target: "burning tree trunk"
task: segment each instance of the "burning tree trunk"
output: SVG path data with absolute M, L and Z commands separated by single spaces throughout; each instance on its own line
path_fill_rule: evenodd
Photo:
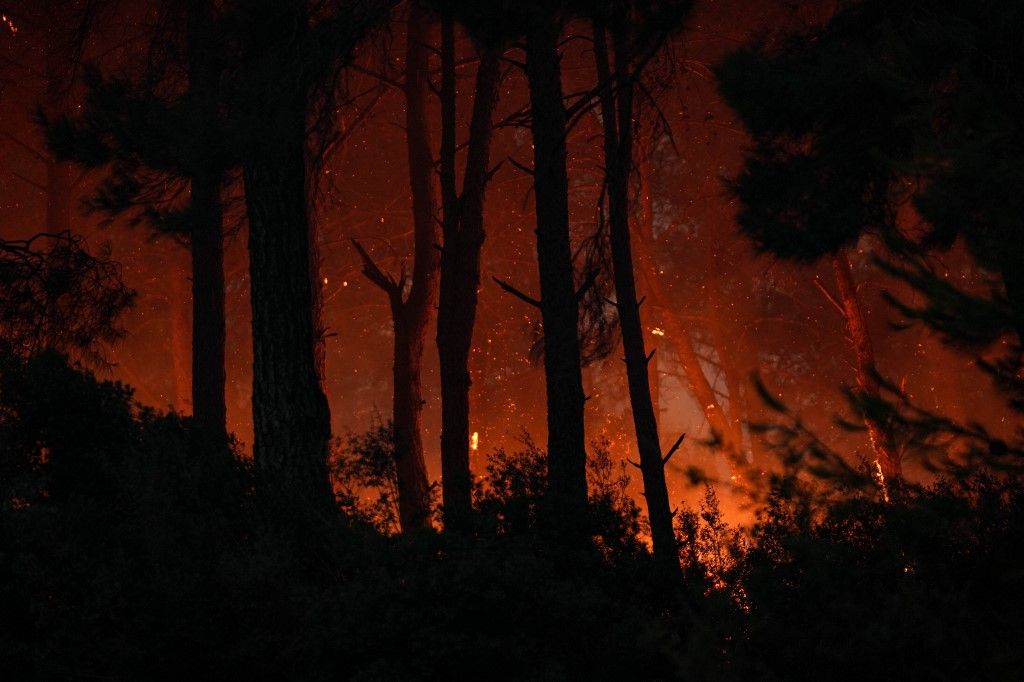
M 464 526 L 471 511 L 472 478 L 470 468 L 470 385 L 469 360 L 475 323 L 480 281 L 480 257 L 485 235 L 483 210 L 489 175 L 490 147 L 493 129 L 493 113 L 497 103 L 502 49 L 499 44 L 479 44 L 480 59 L 476 79 L 474 106 L 470 128 L 467 157 L 461 196 L 456 191 L 456 108 L 454 26 L 450 17 L 443 20 L 442 57 L 442 131 L 441 164 L 444 242 L 441 254 L 441 272 L 437 335 L 440 368 L 442 412 L 441 452 L 443 501 L 446 528 L 458 529 Z
M 752 425 L 764 423 L 767 417 L 762 404 L 750 389 L 750 378 L 760 374 L 759 355 L 757 345 L 757 329 L 748 321 L 739 332 L 721 327 L 716 331 L 716 338 L 725 340 L 719 342 L 720 355 L 729 385 L 730 397 L 735 410 L 733 422 L 737 429 L 737 438 L 742 437 L 742 424 Z M 771 456 L 756 429 L 749 429 L 749 459 L 754 465 L 763 468 Z
M 541 297 L 539 303 L 544 333 L 544 363 L 546 386 L 549 474 L 549 491 L 554 521 L 571 533 L 583 531 L 578 527 L 587 503 L 586 462 L 584 420 L 584 397 L 581 372 L 581 354 L 577 333 L 579 314 L 569 230 L 568 185 L 566 150 L 567 114 L 564 106 L 558 47 L 561 23 L 541 12 L 534 20 L 526 38 L 526 67 L 532 111 L 532 130 L 534 145 L 534 188 L 537 226 L 536 233 Z
M 601 98 L 611 251 L 614 269 L 616 303 L 622 336 L 630 400 L 640 459 L 640 465 L 655 554 L 662 563 L 678 571 L 678 555 L 664 470 L 666 459 L 662 454 L 648 374 L 648 364 L 653 356 L 647 355 L 633 268 L 629 219 L 629 186 L 632 164 L 634 124 L 632 75 L 627 70 L 631 62 L 628 52 L 628 37 L 621 28 L 613 32 L 615 63 L 614 80 L 610 67 L 606 31 L 599 21 L 594 21 L 595 56 L 599 81 L 604 86 Z
M 839 296 L 839 301 L 844 314 L 855 354 L 857 381 L 861 397 L 870 402 L 880 401 L 879 383 L 872 342 L 866 324 L 848 256 L 845 251 L 840 251 L 831 259 Z M 886 480 L 897 481 L 902 477 L 900 456 L 893 442 L 892 435 L 887 426 L 872 415 L 871 405 L 867 404 L 864 410 L 864 420 L 877 461 Z
M 388 294 L 394 327 L 393 414 L 399 515 L 402 531 L 430 527 L 430 497 L 421 433 L 422 394 L 421 369 L 426 332 L 435 298 L 435 286 L 439 264 L 436 246 L 439 236 L 435 218 L 436 206 L 427 104 L 429 83 L 428 64 L 432 23 L 424 10 L 413 4 L 410 9 L 405 81 L 407 144 L 414 224 L 414 262 L 411 283 L 403 272 L 397 281 L 384 274 L 360 245 L 354 243 L 364 262 L 364 274 Z M 411 285 L 407 297 L 405 291 L 407 282 Z
M 726 311 L 734 305 L 734 301 L 722 288 L 731 276 L 735 278 L 735 267 L 729 263 L 727 256 L 736 252 L 720 241 L 713 246 L 713 252 L 710 257 L 713 263 L 709 273 L 713 280 L 708 285 L 709 332 L 713 342 L 728 393 L 729 405 L 726 415 L 731 428 L 732 441 L 736 446 L 735 455 L 752 458 L 756 438 L 751 434 L 750 453 L 745 453 L 743 446 L 743 424 L 749 421 L 749 406 L 744 384 L 745 380 L 757 372 L 756 354 L 747 349 L 746 330 L 738 331 L 729 327 L 723 319 Z
M 244 76 L 254 115 L 251 143 L 244 147 L 243 171 L 249 227 L 250 274 L 254 356 L 253 377 L 254 461 L 261 494 L 266 500 L 295 510 L 326 510 L 334 506 L 326 466 L 330 433 L 330 409 L 320 383 L 315 356 L 318 339 L 313 310 L 314 300 L 310 242 L 313 234 L 308 207 L 305 158 L 308 90 L 301 84 L 281 82 L 274 77 L 293 58 L 293 46 L 309 28 L 302 3 L 276 5 L 262 3 L 254 7 Z

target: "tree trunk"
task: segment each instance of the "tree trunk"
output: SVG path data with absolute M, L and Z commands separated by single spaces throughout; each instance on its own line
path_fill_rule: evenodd
M 760 376 L 761 372 L 759 345 L 759 331 L 753 321 L 747 320 L 742 323 L 743 330 L 736 335 L 735 345 L 729 344 L 735 351 L 733 374 L 739 378 L 743 421 L 748 425 L 751 461 L 754 466 L 763 469 L 771 459 L 772 455 L 764 440 L 763 436 L 749 425 L 765 424 L 769 419 L 764 404 L 751 389 L 753 376 Z
M 192 395 L 193 415 L 200 431 L 219 444 L 225 443 L 227 439 L 226 427 L 225 310 L 225 287 L 223 254 L 222 209 L 219 195 L 221 182 L 218 176 L 194 176 L 192 180 L 191 202 L 194 222 L 191 244 L 193 317 L 192 340 Z
M 429 60 L 433 22 L 425 11 L 414 3 L 411 7 L 408 26 L 405 87 L 406 103 L 407 149 L 414 224 L 414 261 L 411 287 L 407 299 L 402 303 L 403 292 L 398 292 L 399 307 L 393 310 L 395 337 L 393 412 L 398 480 L 400 521 L 404 531 L 430 526 L 429 486 L 423 450 L 421 418 L 422 410 L 421 366 L 426 334 L 435 299 L 439 258 L 436 248 L 440 237 L 436 222 L 437 201 L 435 188 L 427 101 L 429 84 Z
M 287 59 L 296 34 L 307 30 L 304 9 L 299 5 L 280 7 L 260 4 L 256 9 L 253 53 L 249 58 L 252 72 L 245 74 L 261 106 L 252 125 L 263 126 L 259 144 L 246 145 L 243 172 L 248 217 L 254 362 L 253 371 L 254 462 L 261 495 L 266 501 L 296 512 L 326 512 L 334 506 L 326 467 L 330 432 L 329 407 L 320 382 L 315 354 L 318 337 L 314 316 L 313 264 L 310 259 L 312 231 L 308 206 L 305 162 L 307 94 L 301 85 L 271 83 L 264 72 L 268 64 Z
M 644 240 L 655 238 L 653 199 L 652 187 L 650 181 L 651 173 L 649 151 L 638 144 L 639 157 L 640 161 L 636 163 L 639 186 L 639 211 L 638 216 L 641 244 Z M 659 355 L 656 351 L 648 366 L 648 374 L 652 400 L 657 423 L 661 424 L 661 408 L 660 404 L 661 380 L 659 372 Z M 641 272 L 648 265 L 641 260 Z
M 745 378 L 750 376 L 751 371 L 742 369 L 742 364 L 738 358 L 740 354 L 739 347 L 741 334 L 728 327 L 723 318 L 731 302 L 722 290 L 723 284 L 727 277 L 731 276 L 729 263 L 725 260 L 727 255 L 733 253 L 725 243 L 719 243 L 714 248 L 711 257 L 713 264 L 707 271 L 712 280 L 708 284 L 708 330 L 715 349 L 728 393 L 729 406 L 726 414 L 732 441 L 736 446 L 735 454 L 745 462 L 751 455 L 744 446 L 743 426 L 747 413 L 746 398 L 743 391 Z
M 472 477 L 470 467 L 470 386 L 469 361 L 474 331 L 480 282 L 480 256 L 485 237 L 483 210 L 489 173 L 490 147 L 493 129 L 493 113 L 497 103 L 502 49 L 498 46 L 482 46 L 476 80 L 474 106 L 470 128 L 467 157 L 461 198 L 455 195 L 455 61 L 453 28 L 450 20 L 444 19 L 443 35 L 442 114 L 443 118 L 442 163 L 444 210 L 437 340 L 440 365 L 442 409 L 441 453 L 443 498 L 446 529 L 463 530 L 471 512 Z
M 650 150 L 645 150 L 642 159 L 638 165 L 640 188 L 642 230 L 636 244 L 636 254 L 645 291 L 651 304 L 661 311 L 661 326 L 666 335 L 662 338 L 672 346 L 687 378 L 690 388 L 713 432 L 718 440 L 735 475 L 742 451 L 742 435 L 735 429 L 729 414 L 724 410 L 702 368 L 685 324 L 681 321 L 662 284 L 651 246 L 658 236 L 655 232 L 654 223 L 652 189 L 650 183 Z
M 857 382 L 862 397 L 872 400 L 880 399 L 879 383 L 872 343 L 866 324 L 848 256 L 845 251 L 840 251 L 831 259 L 840 299 L 855 354 Z M 886 426 L 866 412 L 864 418 L 872 448 L 883 475 L 887 481 L 899 481 L 902 476 L 900 456 L 893 443 L 891 434 Z
M 216 445 L 226 444 L 225 289 L 223 242 L 223 212 L 220 194 L 224 173 L 222 160 L 213 156 L 206 159 L 191 177 L 191 215 L 193 221 L 191 239 L 192 291 L 192 397 L 193 416 L 200 431 Z M 215 46 L 211 30 L 213 14 L 210 0 L 190 0 L 188 20 L 189 92 L 198 106 L 198 115 L 207 130 L 219 129 L 218 113 L 219 73 L 212 53 Z
M 584 403 L 581 372 L 581 356 L 577 332 L 579 314 L 569 230 L 568 185 L 566 152 L 567 116 L 564 106 L 558 47 L 561 25 L 552 17 L 538 17 L 526 38 L 526 67 L 532 111 L 532 129 L 534 145 L 534 185 L 537 227 L 536 231 L 541 299 L 540 306 L 544 335 L 544 364 L 546 384 L 550 502 L 555 524 L 572 534 L 583 532 L 582 521 L 587 502 Z
M 691 391 L 735 474 L 742 453 L 741 441 L 734 432 L 728 417 L 704 372 L 688 331 L 673 307 L 659 277 L 654 259 L 649 246 L 644 240 L 638 240 L 637 247 L 643 277 L 650 302 L 662 311 L 661 323 L 665 334 L 664 338 L 672 345 L 689 384 Z
M 402 532 L 410 532 L 418 528 L 430 528 L 430 509 L 429 486 L 423 450 L 421 427 L 422 398 L 421 369 L 425 335 L 425 325 L 422 317 L 411 313 L 407 303 L 393 311 L 395 337 L 393 373 L 393 416 L 399 516 Z
M 276 135 L 292 138 L 293 149 L 278 149 L 279 154 L 260 154 L 243 168 L 250 228 L 249 241 L 254 353 L 253 380 L 254 456 L 259 485 L 272 497 L 281 494 L 285 503 L 318 505 L 332 502 L 326 466 L 330 427 L 328 403 L 320 385 L 314 354 L 316 339 L 312 307 L 314 299 L 310 281 L 309 242 L 311 232 L 307 214 L 304 174 L 304 146 L 305 116 L 296 116 L 290 131 L 276 130 Z
M 422 405 L 421 367 L 426 334 L 434 301 L 440 259 L 436 247 L 440 236 L 436 221 L 436 194 L 434 185 L 427 101 L 429 82 L 429 60 L 432 23 L 424 9 L 414 4 L 410 9 L 408 28 L 405 83 L 408 162 L 414 225 L 414 265 L 408 296 L 405 291 L 407 281 L 404 268 L 398 280 L 384 274 L 368 254 L 357 242 L 353 243 L 363 260 L 365 276 L 388 295 L 394 328 L 393 381 L 393 419 L 398 497 L 399 519 L 403 532 L 431 526 L 429 486 L 423 450 L 421 427 Z
M 625 70 L 631 62 L 626 47 L 627 38 L 619 30 L 614 33 L 616 80 L 612 80 L 605 29 L 594 22 L 595 54 L 599 83 L 606 85 L 601 98 L 611 251 L 613 262 L 617 308 L 624 351 L 630 401 L 638 446 L 645 498 L 650 522 L 655 556 L 662 564 L 679 569 L 678 554 L 664 470 L 664 463 L 648 375 L 649 358 L 646 351 L 633 267 L 629 220 L 629 185 L 632 165 L 633 113 L 633 88 L 630 74 Z

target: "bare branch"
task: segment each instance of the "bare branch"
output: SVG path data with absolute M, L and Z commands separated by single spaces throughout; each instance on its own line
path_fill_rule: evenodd
M 599 273 L 595 267 L 589 270 L 585 279 L 576 293 L 576 297 L 577 301 L 581 300 L 594 285 L 596 283 Z
M 844 308 L 828 290 L 824 286 L 816 276 L 814 282 L 816 286 L 827 300 L 834 306 L 845 319 L 846 317 L 846 312 Z
M 535 170 L 519 162 L 515 159 L 510 156 L 506 159 L 516 168 L 528 175 L 533 176 Z
M 662 466 L 666 466 L 671 457 L 677 452 L 681 445 L 686 435 L 684 432 L 677 440 L 669 450 L 662 460 Z
M 496 284 L 506 292 L 516 297 L 530 305 L 537 308 L 541 308 L 541 302 L 537 299 L 535 299 L 524 293 L 509 283 L 496 277 L 492 277 Z
M 44 185 L 33 180 L 21 174 L 16 171 L 10 170 L 11 174 L 15 177 L 21 180 L 34 187 L 43 193 L 48 193 L 48 188 Z
M 4 130 L 1 134 L 25 150 L 43 163 L 49 163 L 53 161 L 45 155 L 39 150 L 33 147 L 17 137 Z
M 363 273 L 370 281 L 383 290 L 393 299 L 401 294 L 401 289 L 399 283 L 394 280 L 391 276 L 383 272 L 361 244 L 356 240 L 352 238 L 351 243 L 357 251 L 361 258 L 363 263 Z

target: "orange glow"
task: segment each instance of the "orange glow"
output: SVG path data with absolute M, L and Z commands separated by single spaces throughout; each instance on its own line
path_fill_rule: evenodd
M 886 481 L 880 462 L 876 459 L 874 460 L 875 478 L 879 485 L 882 492 L 883 499 L 887 504 L 889 501 L 889 496 L 887 488 Z

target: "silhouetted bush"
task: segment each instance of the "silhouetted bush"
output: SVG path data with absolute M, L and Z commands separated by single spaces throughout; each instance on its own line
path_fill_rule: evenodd
M 526 438 L 522 451 L 493 453 L 476 491 L 477 522 L 471 534 L 422 533 L 398 537 L 344 501 L 367 487 L 388 482 L 386 424 L 351 439 L 335 470 L 349 488 L 339 496 L 344 512 L 303 534 L 253 505 L 250 468 L 232 451 L 203 449 L 188 419 L 139 407 L 126 386 L 98 380 L 52 353 L 0 362 L 0 614 L 0 668 L 8 679 L 209 679 L 680 679 L 927 678 L 1016 679 L 1022 671 L 1021 581 L 1022 491 L 1018 475 L 977 470 L 920 489 L 909 486 L 887 503 L 875 488 L 849 487 L 801 475 L 778 478 L 751 534 L 726 524 L 711 486 L 697 509 L 682 507 L 676 519 L 686 583 L 667 586 L 647 551 L 643 519 L 626 490 L 628 478 L 599 443 L 590 463 L 592 549 L 560 547 L 543 529 L 546 455 Z

